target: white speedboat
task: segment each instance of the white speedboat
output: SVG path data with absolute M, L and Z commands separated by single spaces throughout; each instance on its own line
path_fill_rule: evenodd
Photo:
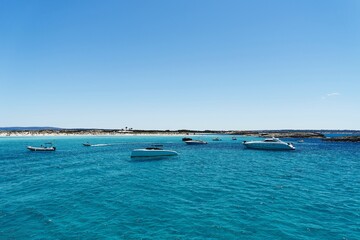
M 156 145 L 147 148 L 141 149 L 134 149 L 131 154 L 131 158 L 138 157 L 160 157 L 171 156 L 175 156 L 179 154 L 175 151 L 171 150 L 164 150 L 161 145 Z
M 284 142 L 277 138 L 273 138 L 268 138 L 261 141 L 244 141 L 243 144 L 248 148 L 254 149 L 271 150 L 295 150 L 295 147 L 291 144 L 293 143 L 288 143 Z
M 38 147 L 27 146 L 27 149 L 31 151 L 55 151 L 56 149 L 57 148 L 51 145 L 53 144 L 49 143 L 46 143 L 45 146 L 41 145 L 42 146 Z
M 186 144 L 191 145 L 196 145 L 207 144 L 207 142 L 206 141 L 198 140 L 188 140 L 190 141 L 185 141 Z

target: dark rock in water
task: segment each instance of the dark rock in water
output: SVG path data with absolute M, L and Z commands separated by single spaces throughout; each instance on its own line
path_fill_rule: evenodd
M 360 136 L 345 136 L 341 137 L 335 137 L 323 139 L 326 141 L 335 142 L 360 142 Z

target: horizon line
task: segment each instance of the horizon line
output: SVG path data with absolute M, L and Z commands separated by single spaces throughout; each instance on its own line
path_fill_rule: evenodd
M 216 132 L 221 131 L 360 131 L 360 129 L 313 129 L 309 128 L 305 129 L 290 128 L 278 129 L 237 129 L 227 129 L 229 130 L 221 129 L 222 130 L 216 129 L 206 129 L 202 130 L 198 129 L 142 129 L 126 128 L 128 127 L 122 128 L 92 128 L 74 127 L 68 128 L 70 127 L 65 127 L 37 126 L 28 126 L 24 127 L 20 126 L 12 126 L 10 127 L 0 127 L 0 131 L 7 130 L 12 130 L 10 129 L 17 130 L 15 129 L 22 130 L 57 130 L 55 129 L 62 130 L 114 130 L 141 131 L 203 131 L 212 131 Z M 34 128 L 36 129 L 31 129 Z

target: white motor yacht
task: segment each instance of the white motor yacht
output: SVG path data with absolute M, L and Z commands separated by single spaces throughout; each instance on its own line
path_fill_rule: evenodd
M 284 142 L 277 138 L 273 138 L 268 138 L 261 141 L 244 141 L 243 144 L 248 148 L 254 149 L 271 150 L 295 150 L 295 147 L 291 144 L 293 143 L 288 143 Z
M 142 149 L 134 149 L 131 154 L 131 158 L 138 157 L 157 157 L 170 156 L 174 156 L 179 154 L 175 151 L 171 150 L 164 150 L 162 147 L 162 145 L 153 145 L 153 146 Z
M 27 149 L 31 151 L 55 151 L 56 149 L 56 147 L 52 146 L 52 143 L 45 143 L 45 146 L 41 145 L 40 147 L 27 146 Z
M 185 141 L 186 144 L 191 145 L 196 145 L 207 144 L 207 142 L 206 141 L 198 140 L 188 140 L 190 141 Z

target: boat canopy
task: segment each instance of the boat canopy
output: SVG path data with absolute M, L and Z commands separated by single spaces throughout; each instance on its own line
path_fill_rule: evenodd
M 281 141 L 277 138 L 267 138 L 269 139 L 265 139 L 264 142 L 279 142 Z
M 157 147 L 148 147 L 144 149 L 148 150 L 163 150 L 163 148 Z

